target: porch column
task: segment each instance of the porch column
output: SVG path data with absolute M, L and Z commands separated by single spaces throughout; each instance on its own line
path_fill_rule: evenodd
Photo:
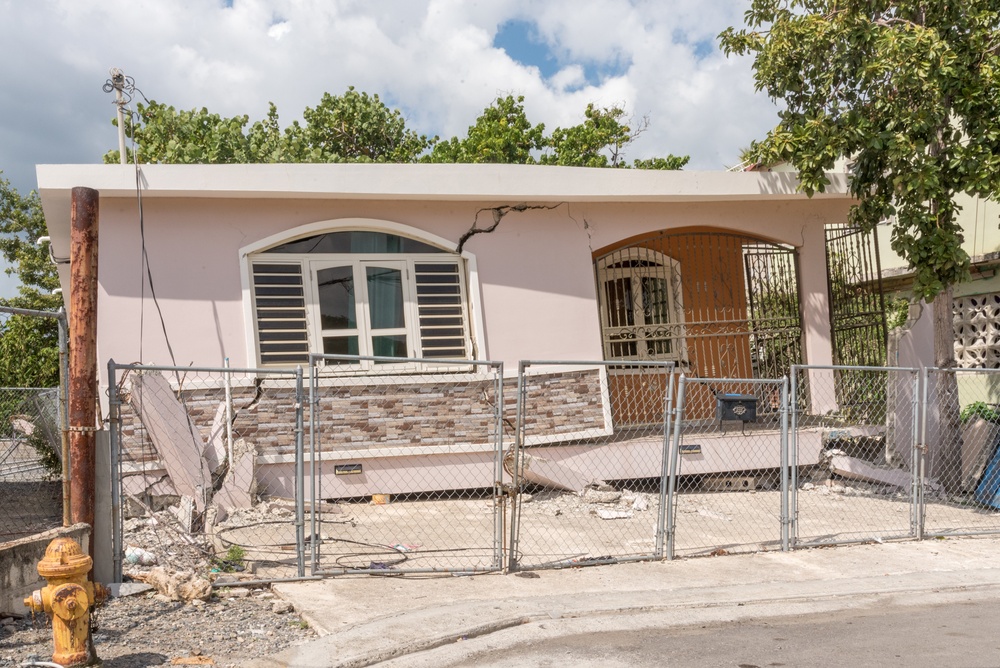
M 810 221 L 803 228 L 803 243 L 799 250 L 799 263 L 804 344 L 804 362 L 811 365 L 833 365 L 832 344 L 824 226 L 820 221 Z M 811 370 L 808 375 L 809 381 L 810 412 L 814 414 L 825 414 L 837 409 L 833 372 L 829 370 Z

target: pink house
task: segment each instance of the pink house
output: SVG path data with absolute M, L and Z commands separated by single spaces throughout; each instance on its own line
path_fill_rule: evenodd
M 307 366 L 309 353 L 502 361 L 510 378 L 521 360 L 671 361 L 688 374 L 709 378 L 781 378 L 792 364 L 828 365 L 834 363 L 826 229 L 846 222 L 849 205 L 845 175 L 833 174 L 827 192 L 808 198 L 797 192 L 793 173 L 672 172 L 503 165 L 146 165 L 141 170 L 117 165 L 39 165 L 38 181 L 55 259 L 69 255 L 70 189 L 83 185 L 100 191 L 98 361 L 172 363 L 141 267 L 142 234 L 159 308 L 177 366 L 213 367 L 284 368 Z M 372 361 L 357 362 L 358 375 L 374 369 Z M 59 265 L 64 288 L 68 292 L 68 266 Z M 814 382 L 829 382 L 829 375 L 818 371 Z

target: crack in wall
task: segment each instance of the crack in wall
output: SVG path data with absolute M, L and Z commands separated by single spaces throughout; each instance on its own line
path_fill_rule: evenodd
M 514 205 L 506 205 L 495 207 L 488 207 L 482 208 L 477 211 L 472 225 L 460 238 L 457 245 L 456 253 L 461 254 L 465 244 L 470 238 L 478 234 L 491 233 L 496 230 L 503 218 L 508 214 L 512 212 L 523 212 L 529 210 L 553 210 L 563 205 L 565 203 L 560 203 L 552 205 L 529 205 L 525 203 Z M 492 214 L 493 224 L 485 228 L 478 227 L 478 220 L 480 215 L 489 210 Z

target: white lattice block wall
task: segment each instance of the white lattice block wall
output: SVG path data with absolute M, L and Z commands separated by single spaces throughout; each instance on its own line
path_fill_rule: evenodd
M 962 297 L 954 300 L 953 318 L 955 339 L 955 359 L 961 368 L 1000 368 L 1000 292 Z

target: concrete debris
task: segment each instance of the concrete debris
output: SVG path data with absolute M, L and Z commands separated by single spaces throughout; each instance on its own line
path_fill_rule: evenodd
M 182 495 L 178 505 L 171 509 L 175 514 L 182 529 L 189 534 L 194 530 L 194 519 L 195 501 L 193 497 L 186 495 Z
M 151 585 L 137 582 L 124 582 L 120 583 L 112 583 L 108 585 L 112 597 L 123 597 L 135 595 L 148 592 L 152 589 Z
M 699 507 L 696 511 L 697 514 L 706 517 L 713 519 L 716 519 L 728 522 L 732 522 L 732 517 L 722 513 L 703 507 Z
M 616 503 L 622 498 L 622 493 L 618 491 L 603 491 L 591 488 L 587 488 L 582 495 L 585 501 L 591 503 L 596 503 L 609 504 Z
M 145 573 L 137 573 L 132 577 L 152 586 L 162 595 L 173 601 L 181 601 L 206 600 L 211 597 L 212 591 L 211 583 L 206 579 L 196 575 L 190 571 L 184 571 L 168 572 L 164 567 L 155 567 Z
M 632 517 L 634 513 L 630 510 L 615 510 L 604 508 L 595 508 L 592 512 L 602 519 L 605 520 L 624 519 L 628 519 Z
M 133 375 L 129 402 L 137 413 L 142 423 L 178 493 L 193 497 L 198 513 L 204 511 L 204 496 L 212 487 L 211 473 L 203 457 L 206 447 L 204 440 L 188 411 L 177 397 L 166 377 L 159 373 L 148 372 Z
M 837 475 L 847 479 L 892 486 L 901 489 L 908 489 L 912 484 L 913 474 L 904 470 L 879 468 L 860 459 L 837 453 L 833 451 L 829 456 L 829 462 L 830 470 Z M 940 489 L 940 485 L 935 481 L 928 481 L 928 491 L 935 492 Z
M 213 497 L 213 503 L 218 509 L 218 520 L 223 521 L 232 510 L 238 508 L 251 508 L 256 494 L 256 472 L 257 454 L 254 446 L 241 438 L 236 441 L 233 448 L 233 456 L 234 460 L 231 465 L 221 488 Z
M 272 605 L 272 612 L 276 614 L 282 614 L 294 612 L 294 608 L 292 604 L 286 601 L 275 601 Z
M 35 431 L 36 427 L 30 417 L 25 415 L 19 415 L 11 417 L 11 425 L 15 431 L 30 437 Z
M 649 503 L 643 495 L 637 495 L 632 502 L 632 509 L 639 512 L 647 511 L 649 508 Z

